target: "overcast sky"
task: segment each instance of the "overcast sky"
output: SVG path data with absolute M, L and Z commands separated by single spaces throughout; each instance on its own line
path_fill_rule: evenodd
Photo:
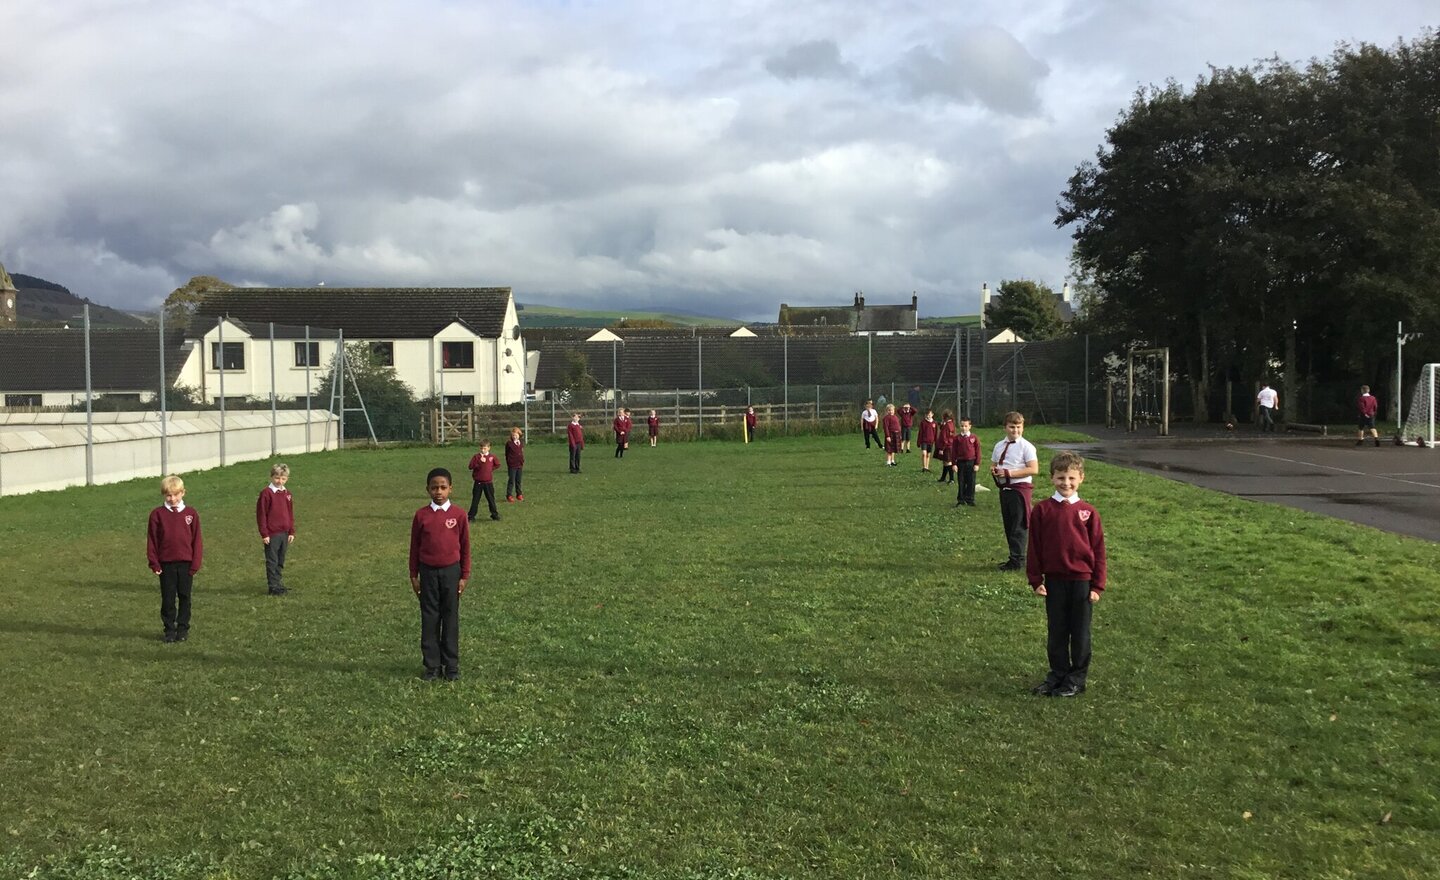
M 1437 22 L 1435 0 L 1033 0 L 957 0 L 504 2 L 484 0 L 2 0 L 0 13 L 0 264 L 55 281 L 108 306 L 150 308 L 196 273 L 262 285 L 512 286 L 521 301 L 604 309 L 677 309 L 749 320 L 775 320 L 778 305 L 845 303 L 859 289 L 873 302 L 899 302 L 918 292 L 922 315 L 976 312 L 980 282 L 1025 277 L 1059 286 L 1067 271 L 1070 237 L 1053 226 L 1056 199 L 1076 165 L 1091 156 L 1137 87 L 1277 54 L 1293 61 L 1329 53 L 1340 40 L 1391 44 Z

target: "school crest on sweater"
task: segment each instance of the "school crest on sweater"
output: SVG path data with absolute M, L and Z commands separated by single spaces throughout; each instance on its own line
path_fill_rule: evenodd
M 1082 509 L 1077 512 L 1081 522 L 1088 522 L 1091 517 L 1091 511 L 1086 509 Z
M 456 518 L 452 518 L 445 520 L 446 529 L 454 529 L 458 521 Z
M 188 514 L 184 517 L 185 525 L 189 526 L 193 525 L 194 519 L 193 515 Z

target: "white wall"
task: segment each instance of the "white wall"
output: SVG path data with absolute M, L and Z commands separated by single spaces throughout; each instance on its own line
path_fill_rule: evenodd
M 0 496 L 84 485 L 86 481 L 86 430 L 84 413 L 0 413 Z M 146 476 L 161 476 L 161 426 L 158 413 L 123 412 L 94 414 L 93 474 L 96 485 Z M 181 474 L 220 466 L 220 415 L 216 412 L 171 412 L 165 426 L 169 472 Z M 275 456 L 337 448 L 338 421 L 326 410 L 307 413 L 293 410 L 276 413 Z M 269 412 L 244 412 L 225 415 L 224 464 L 271 458 L 272 426 Z

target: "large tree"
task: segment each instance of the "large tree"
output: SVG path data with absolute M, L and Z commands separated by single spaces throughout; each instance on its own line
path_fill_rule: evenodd
M 1006 280 L 1001 282 L 997 295 L 986 310 L 986 325 L 993 328 L 1009 328 L 1026 340 L 1043 340 L 1057 335 L 1064 327 L 1059 308 L 1059 299 L 1055 292 L 1046 285 L 1030 280 Z
M 212 276 L 201 275 L 193 277 L 184 285 L 176 289 L 169 294 L 163 304 L 164 316 L 167 326 L 179 328 L 186 327 L 206 292 L 212 290 L 234 289 L 234 285 Z

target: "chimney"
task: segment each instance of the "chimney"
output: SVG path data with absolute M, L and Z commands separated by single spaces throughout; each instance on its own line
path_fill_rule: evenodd
M 986 312 L 990 303 L 991 294 L 987 283 L 982 283 L 981 296 L 980 321 L 980 325 L 983 330 L 986 326 Z
M 918 296 L 912 291 L 912 301 L 911 305 L 912 309 L 918 311 Z

